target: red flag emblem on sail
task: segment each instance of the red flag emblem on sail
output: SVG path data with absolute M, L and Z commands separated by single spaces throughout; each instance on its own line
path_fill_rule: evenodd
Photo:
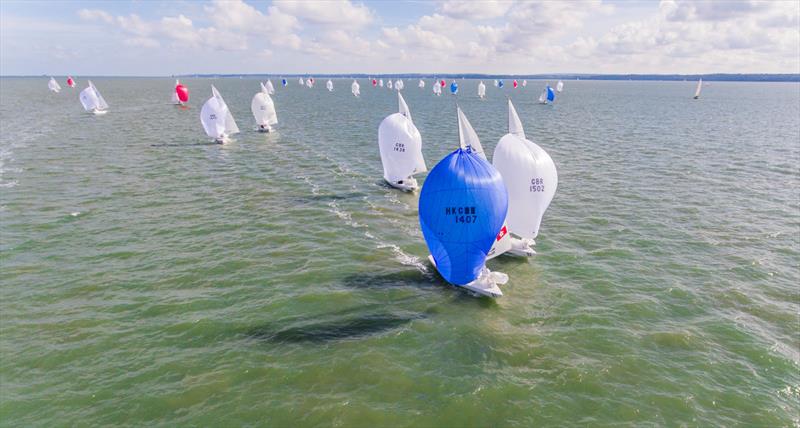
M 496 241 L 500 241 L 507 233 L 507 227 L 508 226 L 504 225 L 499 232 L 496 237 Z

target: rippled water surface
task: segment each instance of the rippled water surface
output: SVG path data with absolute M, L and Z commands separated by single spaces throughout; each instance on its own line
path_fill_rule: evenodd
M 461 82 L 461 95 L 436 97 L 407 80 L 404 94 L 422 136 L 429 168 L 458 145 L 455 103 L 461 104 L 489 154 L 506 130 L 505 96 L 511 94 L 529 137 L 549 152 L 558 166 L 559 187 L 537 240 L 538 255 L 530 259 L 499 258 L 488 264 L 511 277 L 500 300 L 477 299 L 445 284 L 428 264 L 417 217 L 417 197 L 384 186 L 376 139 L 379 120 L 397 109 L 396 93 L 361 82 L 362 98 L 350 95 L 349 80 L 335 80 L 335 91 L 301 88 L 294 79 L 274 95 L 280 123 L 276 134 L 254 133 L 249 100 L 259 88 L 256 79 L 185 79 L 192 96 L 187 109 L 167 104 L 173 79 L 94 79 L 112 109 L 103 117 L 84 114 L 74 88 L 50 95 L 46 79 L 0 79 L 0 426 L 117 425 L 411 426 L 798 426 L 800 422 L 800 210 L 800 85 L 709 82 L 700 100 L 692 100 L 694 82 L 568 82 L 553 106 L 538 106 L 539 80 L 517 90 L 489 87 L 486 102 L 473 97 L 477 81 Z M 213 83 L 224 96 L 243 132 L 225 146 L 208 144 L 197 117 Z

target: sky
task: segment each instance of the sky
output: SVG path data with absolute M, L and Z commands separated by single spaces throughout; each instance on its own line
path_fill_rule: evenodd
M 205 0 L 181 1 L 126 0 L 108 1 L 26 1 L 0 0 L 0 75 L 100 75 L 159 76 L 183 74 L 462 73 L 511 74 L 567 73 L 646 74 L 754 73 L 800 73 L 800 1 L 723 1 L 687 1 L 679 0 L 625 1 L 593 0 L 556 1 L 490 0 L 391 1 L 309 0 L 305 1 Z

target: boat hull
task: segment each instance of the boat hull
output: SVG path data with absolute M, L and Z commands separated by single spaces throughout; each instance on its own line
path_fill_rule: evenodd
M 401 181 L 403 183 L 397 182 L 393 182 L 386 180 L 389 185 L 393 187 L 407 192 L 411 192 L 415 191 L 419 188 L 418 183 L 415 178 L 411 177 Z
M 457 287 L 465 289 L 476 295 L 493 298 L 497 298 L 503 296 L 503 294 L 497 283 L 505 284 L 508 279 L 508 275 L 502 273 L 494 272 L 486 275 L 480 275 L 479 278 L 465 285 L 461 285 L 453 284 Z M 429 262 L 435 267 L 436 265 L 432 255 L 428 255 Z M 499 276 L 502 280 L 500 281 L 495 280 Z M 489 270 L 484 268 L 487 272 Z

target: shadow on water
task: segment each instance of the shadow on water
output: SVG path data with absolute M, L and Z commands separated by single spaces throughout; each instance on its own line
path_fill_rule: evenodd
M 184 147 L 203 146 L 218 145 L 222 145 L 222 143 L 216 142 L 206 142 L 204 143 L 193 143 L 171 144 L 166 143 L 162 144 L 151 144 L 150 147 Z
M 296 319 L 290 322 L 284 322 L 257 326 L 247 331 L 246 335 L 251 338 L 276 343 L 323 343 L 341 340 L 360 338 L 381 333 L 398 328 L 414 320 L 426 317 L 424 313 L 398 314 L 387 312 L 372 312 L 366 314 L 341 316 L 333 314 Z M 333 318 L 327 320 L 319 321 L 320 318 Z
M 381 289 L 389 287 L 413 287 L 429 289 L 437 283 L 433 275 L 424 273 L 419 270 L 416 269 L 382 274 L 367 272 L 356 273 L 347 276 L 340 280 L 340 284 L 349 288 L 372 289 Z

